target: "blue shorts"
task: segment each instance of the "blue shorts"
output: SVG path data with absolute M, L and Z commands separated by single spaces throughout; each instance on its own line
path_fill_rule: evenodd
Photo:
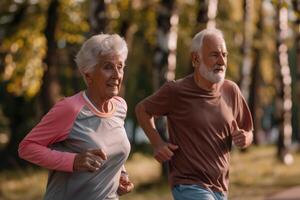
M 172 188 L 172 192 L 174 200 L 227 200 L 227 196 L 220 192 L 216 192 L 210 191 L 201 187 L 197 185 L 177 185 Z

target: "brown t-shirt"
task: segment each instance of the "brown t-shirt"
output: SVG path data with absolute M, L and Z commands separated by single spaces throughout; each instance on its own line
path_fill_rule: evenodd
M 214 191 L 226 192 L 228 189 L 228 182 L 230 153 L 232 141 L 231 133 L 233 129 L 231 121 L 235 120 L 240 128 L 249 131 L 253 131 L 253 125 L 250 111 L 238 87 L 234 82 L 227 80 L 220 84 L 217 91 L 213 92 L 202 89 L 196 85 L 192 74 L 182 79 L 166 83 L 155 93 L 144 100 L 143 103 L 147 112 L 156 116 L 167 116 L 170 142 L 179 146 L 169 163 L 169 177 L 171 186 L 179 184 L 196 184 Z

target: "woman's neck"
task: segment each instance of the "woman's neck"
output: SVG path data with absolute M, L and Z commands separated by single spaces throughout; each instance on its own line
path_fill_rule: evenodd
M 110 112 L 112 109 L 112 105 L 110 103 L 109 99 L 104 99 L 100 97 L 100 96 L 93 93 L 87 89 L 85 93 L 86 93 L 86 95 L 89 100 L 97 110 L 101 112 L 106 113 Z

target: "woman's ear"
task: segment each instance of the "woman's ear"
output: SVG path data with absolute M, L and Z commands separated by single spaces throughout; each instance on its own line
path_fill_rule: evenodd
M 87 85 L 90 85 L 92 82 L 92 78 L 91 73 L 87 72 L 85 73 L 84 74 L 84 75 Z

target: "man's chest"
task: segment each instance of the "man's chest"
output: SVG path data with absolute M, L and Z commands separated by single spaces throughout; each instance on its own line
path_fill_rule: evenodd
M 175 121 L 173 122 L 184 124 L 187 128 L 191 127 L 192 128 L 200 128 L 203 130 L 214 130 L 218 132 L 224 132 L 224 130 L 229 131 L 233 120 L 234 120 L 232 107 L 228 103 L 227 104 L 221 96 L 220 98 L 210 99 L 200 98 L 189 100 L 182 100 L 178 99 L 178 102 L 174 106 L 173 112 L 169 116 L 170 120 Z

